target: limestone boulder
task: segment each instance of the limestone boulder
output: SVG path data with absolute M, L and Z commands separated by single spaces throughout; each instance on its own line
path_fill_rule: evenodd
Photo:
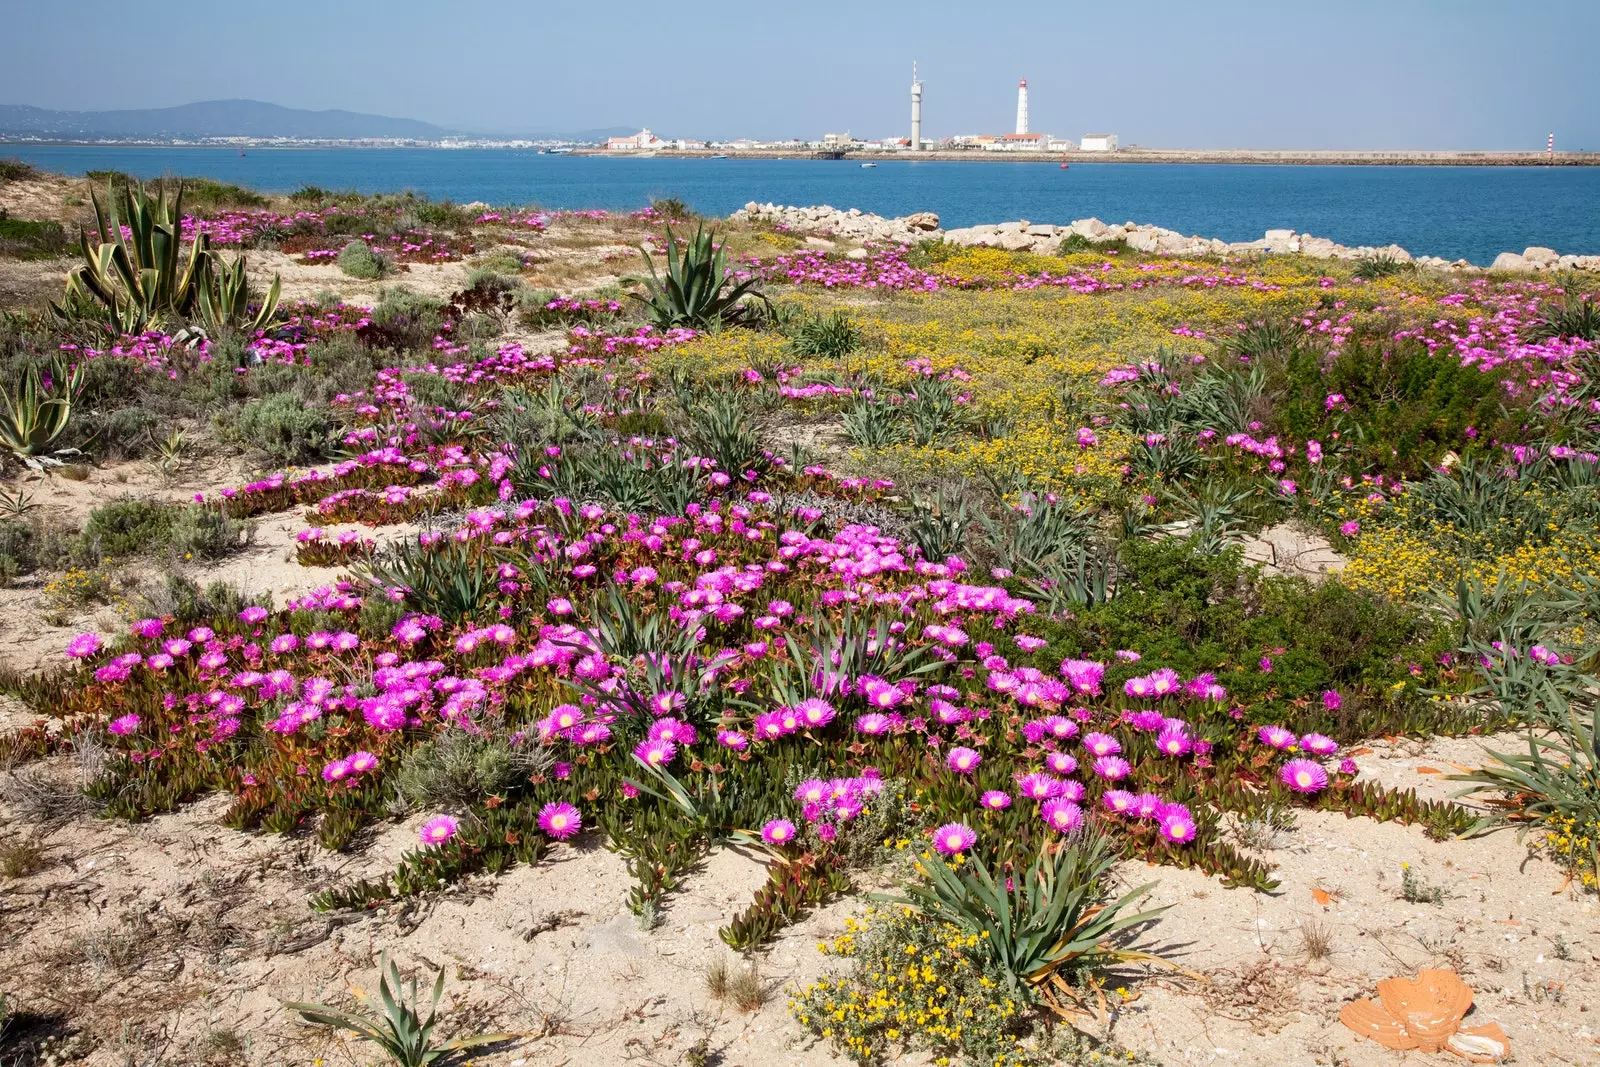
M 1501 252 L 1488 269 L 1498 271 L 1526 271 L 1531 269 L 1532 265 L 1522 256 L 1516 253 L 1508 252 Z
M 900 220 L 907 228 L 919 231 L 934 231 L 938 229 L 940 220 L 938 214 L 931 212 L 917 212 Z
M 1559 254 L 1552 249 L 1540 246 L 1532 246 L 1525 249 L 1521 258 L 1532 264 L 1542 267 L 1548 267 L 1556 265 L 1560 259 Z

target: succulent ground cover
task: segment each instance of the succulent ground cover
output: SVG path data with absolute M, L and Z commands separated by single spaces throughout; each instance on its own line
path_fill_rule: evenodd
M 735 847 L 762 857 L 767 879 L 718 928 L 729 949 L 754 957 L 806 914 L 873 887 L 892 896 L 829 949 L 838 971 L 790 991 L 796 1030 L 861 1063 L 913 1048 L 950 1062 L 1043 1063 L 1101 1056 L 1064 1024 L 1102 1018 L 1136 973 L 1182 964 L 1146 942 L 1173 918 L 1119 888 L 1117 860 L 1196 872 L 1242 895 L 1275 890 L 1274 865 L 1237 831 L 1327 813 L 1421 827 L 1435 841 L 1510 824 L 1592 893 L 1600 806 L 1592 685 L 1597 529 L 1593 298 L 1578 283 L 1429 275 L 1278 258 L 1194 263 L 1106 249 L 1037 256 L 927 244 L 849 258 L 758 229 L 686 239 L 680 205 L 658 205 L 623 220 L 646 235 L 639 280 L 559 294 L 527 285 L 545 240 L 606 218 L 309 193 L 294 204 L 186 216 L 182 234 L 306 257 L 356 240 L 426 262 L 472 254 L 482 263 L 447 301 L 393 288 L 372 306 L 285 299 L 254 322 L 263 286 L 231 325 L 189 321 L 175 305 L 138 335 L 120 335 L 87 306 L 16 310 L 0 325 L 11 398 L 4 445 L 61 473 L 120 456 L 180 463 L 184 448 L 159 432 L 180 421 L 217 453 L 245 452 L 261 473 L 178 502 L 104 504 L 73 532 L 46 525 L 20 493 L 0 527 L 0 573 L 11 579 L 77 567 L 61 596 L 107 600 L 121 559 L 227 558 L 263 517 L 296 515 L 298 562 L 341 569 L 333 580 L 287 602 L 180 578 L 123 600 L 121 626 L 64 641 L 62 666 L 0 680 L 40 720 L 0 736 L 10 773 L 93 750 L 84 809 L 135 822 L 224 796 L 223 825 L 354 855 L 395 819 L 420 820 L 415 842 L 386 869 L 324 882 L 307 905 L 333 919 L 432 898 L 599 844 L 625 862 L 627 908 L 649 930 L 715 849 Z M 1353 757 L 1370 738 L 1467 736 L 1517 729 L 1527 746 L 1465 776 L 1489 804 L 1472 808 L 1367 780 Z M 1247 562 L 1255 536 L 1287 525 L 1326 540 L 1350 565 L 1319 581 Z

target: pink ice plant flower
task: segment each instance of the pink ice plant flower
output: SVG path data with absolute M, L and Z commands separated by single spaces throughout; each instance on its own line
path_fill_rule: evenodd
M 566 802 L 553 802 L 543 805 L 537 819 L 539 827 L 547 836 L 562 842 L 580 832 L 582 828 L 581 814 L 575 806 Z
M 1329 780 L 1326 770 L 1316 761 L 1308 759 L 1294 759 L 1284 764 L 1279 773 L 1280 780 L 1293 791 L 1307 794 L 1319 792 L 1327 787 Z
M 951 822 L 938 827 L 933 833 L 933 844 L 938 851 L 946 855 L 953 856 L 970 850 L 977 840 L 976 832 L 962 823 Z
M 786 819 L 779 818 L 770 820 L 762 827 L 761 834 L 763 840 L 769 845 L 778 846 L 786 844 L 794 839 L 796 832 L 794 823 Z
M 1056 798 L 1045 801 L 1040 807 L 1040 816 L 1051 828 L 1062 834 L 1071 834 L 1081 829 L 1084 824 L 1084 817 L 1081 807 L 1074 802 L 1061 798 Z
M 439 815 L 425 822 L 419 830 L 419 839 L 424 845 L 439 846 L 454 838 L 460 829 L 458 820 L 448 815 Z
M 957 746 L 950 750 L 946 758 L 946 765 L 950 770 L 960 774 L 970 774 L 975 772 L 982 761 L 982 755 L 971 747 Z

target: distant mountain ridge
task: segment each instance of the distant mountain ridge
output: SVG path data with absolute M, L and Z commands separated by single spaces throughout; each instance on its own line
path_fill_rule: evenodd
M 630 128 L 617 127 L 560 134 L 491 134 L 444 127 L 422 121 L 337 110 L 305 110 L 252 100 L 205 101 L 165 108 L 100 111 L 72 111 L 0 104 L 0 137 L 22 137 L 80 141 L 125 140 L 156 141 L 235 137 L 266 139 L 349 140 L 374 138 L 436 141 L 452 137 L 597 140 L 633 132 Z

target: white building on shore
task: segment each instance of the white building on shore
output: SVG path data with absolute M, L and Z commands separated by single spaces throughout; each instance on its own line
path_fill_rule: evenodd
M 1118 136 L 1113 133 L 1086 134 L 1079 143 L 1079 151 L 1088 152 L 1115 152 L 1118 148 Z
M 669 147 L 669 143 L 653 134 L 647 127 L 636 134 L 628 137 L 612 137 L 608 139 L 607 149 L 614 151 L 632 151 L 658 149 Z

